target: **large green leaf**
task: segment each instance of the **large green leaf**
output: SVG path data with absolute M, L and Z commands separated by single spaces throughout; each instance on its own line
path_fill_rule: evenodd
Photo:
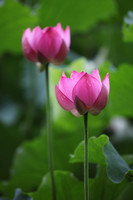
M 1 54 L 6 51 L 10 51 L 14 53 L 22 52 L 21 51 L 21 38 L 24 30 L 28 27 L 33 27 L 37 22 L 37 17 L 33 15 L 28 7 L 24 6 L 20 3 L 14 0 L 5 0 L 2 6 L 0 6 L 0 48 L 0 54 Z
M 95 199 L 102 200 L 125 200 L 122 198 L 122 194 L 126 192 L 132 185 L 131 183 L 126 181 L 126 180 L 121 183 L 117 184 L 117 185 L 111 182 L 106 175 L 106 172 L 105 167 L 101 166 L 99 167 L 98 168 L 98 173 L 97 177 L 93 179 L 89 179 L 89 199 L 92 200 L 97 200 Z M 56 171 L 54 172 L 56 185 L 57 199 L 61 200 L 65 200 L 70 199 L 72 200 L 79 199 L 79 200 L 83 199 L 83 193 L 84 191 L 83 186 L 83 182 L 80 181 L 76 178 L 75 178 L 73 174 L 65 171 Z M 33 200 L 40 200 L 47 199 L 52 200 L 51 185 L 51 181 L 50 176 L 48 173 L 45 177 L 44 175 L 42 182 L 36 192 L 30 193 L 28 194 L 33 197 Z
M 104 145 L 108 142 L 108 137 L 104 135 L 101 136 L 97 138 L 96 137 L 92 137 L 88 140 L 89 144 L 88 142 L 89 148 L 89 152 L 88 159 L 90 163 L 94 163 L 103 164 L 105 165 L 106 163 L 105 158 L 103 153 L 103 149 Z M 78 146 L 74 152 L 75 153 L 71 155 L 70 161 L 71 163 L 80 162 L 84 162 L 84 141 L 82 141 Z
M 106 20 L 108 19 L 116 13 L 115 2 L 114 2 L 110 0 L 103 0 L 99 1 L 95 0 L 82 0 L 84 1 L 68 0 L 63 2 L 60 0 L 54 0 L 50 1 L 46 0 L 44 1 L 42 0 L 42 5 L 40 9 L 40 17 L 41 25 L 44 26 L 55 25 L 59 22 L 61 22 L 63 26 L 70 25 L 70 27 L 72 32 L 79 31 L 87 31 L 89 27 L 90 28 L 96 23 L 101 20 Z
M 125 176 L 129 178 L 130 179 L 132 179 L 132 172 L 127 164 L 109 141 L 108 137 L 105 135 L 101 135 L 101 136 L 97 138 L 95 137 L 90 138 L 88 141 L 89 145 L 88 149 L 89 153 L 88 160 L 90 163 L 93 163 L 105 165 L 107 166 L 107 174 L 111 181 L 115 183 L 119 183 L 123 180 Z M 74 155 L 71 156 L 70 162 L 74 163 L 77 162 L 84 162 L 84 142 L 81 142 L 74 152 Z
M 123 200 L 127 199 L 122 198 L 124 192 L 133 185 L 131 183 L 127 181 L 126 180 L 118 184 L 115 184 L 111 182 L 108 178 L 106 174 L 106 170 L 105 167 L 101 166 L 99 166 L 98 169 L 98 174 L 96 178 L 94 179 L 90 179 L 89 182 L 90 196 L 90 200 L 97 200 L 95 199 L 102 200 Z
M 64 171 L 56 171 L 54 172 L 56 187 L 57 199 L 60 200 L 69 200 L 67 199 L 76 200 L 80 200 L 84 198 L 84 191 L 83 182 L 79 181 L 77 178 L 76 179 L 72 173 Z M 52 200 L 51 183 L 50 175 L 48 173 L 43 179 L 41 185 L 40 184 L 38 191 L 34 193 L 30 193 L 30 197 L 31 195 L 33 198 L 33 200 L 43 200 L 45 199 Z
M 123 159 L 118 153 L 111 143 L 109 142 L 105 144 L 103 149 L 106 160 L 107 168 L 107 174 L 110 179 L 115 183 L 120 183 L 123 179 L 126 174 L 127 174 L 130 169 L 129 167 Z

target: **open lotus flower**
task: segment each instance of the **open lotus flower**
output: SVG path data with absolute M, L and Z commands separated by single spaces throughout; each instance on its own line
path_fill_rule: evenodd
M 70 29 L 68 25 L 65 30 L 65 32 L 62 28 L 60 23 L 58 23 L 57 26 L 53 27 L 47 27 L 42 30 L 39 26 L 38 26 L 31 31 L 30 27 L 26 29 L 23 34 L 22 39 L 22 47 L 24 55 L 27 59 L 33 62 L 40 62 L 44 64 L 46 64 L 50 62 L 56 65 L 62 64 L 65 59 L 69 50 L 70 42 Z
M 107 74 L 102 82 L 99 73 L 98 69 L 95 69 L 90 76 L 88 73 L 83 72 L 79 73 L 75 71 L 73 71 L 70 78 L 67 78 L 64 72 L 63 72 L 62 76 L 59 81 L 59 86 L 56 85 L 55 88 L 56 97 L 59 104 L 63 109 L 67 111 L 71 111 L 75 116 L 78 116 L 83 115 L 88 112 L 94 115 L 98 114 L 103 110 L 106 105 L 108 101 L 109 92 L 110 88 L 109 81 L 109 74 Z

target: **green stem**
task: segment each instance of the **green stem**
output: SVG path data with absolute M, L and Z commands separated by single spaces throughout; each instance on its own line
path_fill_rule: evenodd
M 49 167 L 50 173 L 52 185 L 52 188 L 53 200 L 56 200 L 56 190 L 54 177 L 53 166 L 53 161 L 52 146 L 52 140 L 51 125 L 50 107 L 49 89 L 49 69 L 48 65 L 50 64 L 48 64 L 44 67 L 46 67 L 46 99 L 47 97 L 46 101 L 46 105 L 47 117 L 47 129 L 48 145 L 48 151 Z
M 85 146 L 84 157 L 84 200 L 88 200 L 89 198 L 88 183 L 88 176 L 89 172 L 88 161 L 88 122 L 87 124 L 88 118 L 88 113 L 84 114 L 84 130 L 85 128 L 84 135 Z

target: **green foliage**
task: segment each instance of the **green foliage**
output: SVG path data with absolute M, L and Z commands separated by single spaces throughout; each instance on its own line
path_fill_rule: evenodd
M 124 192 L 126 195 L 126 199 L 128 196 L 128 192 L 126 192 L 131 186 L 132 188 L 132 184 L 126 181 L 124 181 L 118 184 L 115 184 L 110 181 L 106 175 L 106 172 L 105 167 L 102 166 L 98 167 L 98 176 L 94 179 L 90 179 L 89 185 L 90 193 L 90 200 L 97 200 L 95 199 L 102 200 L 124 200 L 123 195 Z
M 37 22 L 37 17 L 32 14 L 29 8 L 24 6 L 20 3 L 14 0 L 5 0 L 5 1 L 1 7 L 0 5 L 0 31 L 0 54 L 1 54 L 6 51 L 9 52 L 11 51 L 13 53 L 19 53 L 22 51 L 21 48 L 21 39 L 23 31 L 28 27 L 34 27 Z
M 110 113 L 113 115 L 118 114 L 120 115 L 132 117 L 132 113 L 133 105 L 132 103 L 133 99 L 132 93 L 133 94 L 132 76 L 133 72 L 133 67 L 127 64 L 122 64 L 124 65 L 119 66 L 118 70 L 116 72 L 112 73 L 110 73 L 111 88 L 110 99 Z
M 54 165 L 58 200 L 79 200 L 83 199 L 83 176 L 84 144 L 83 140 L 84 136 L 83 117 L 77 118 L 70 113 L 63 110 L 58 104 L 55 97 L 55 84 L 58 84 L 60 78 L 63 70 L 69 78 L 72 70 L 90 72 L 100 66 L 100 73 L 102 80 L 107 72 L 109 72 L 110 80 L 110 91 L 109 102 L 106 108 L 97 116 L 93 116 L 89 115 L 88 119 L 89 139 L 89 151 L 90 173 L 89 182 L 90 200 L 132 200 L 133 193 L 132 189 L 133 173 L 133 154 L 132 149 L 133 141 L 132 137 L 133 115 L 133 78 L 133 61 L 132 56 L 133 44 L 123 42 L 121 28 L 123 22 L 123 18 L 128 11 L 128 15 L 124 20 L 123 29 L 124 41 L 129 42 L 133 42 L 133 14 L 130 10 L 133 4 L 130 0 L 125 1 L 121 0 L 114 1 L 110 0 L 85 0 L 81 1 L 71 0 L 66 1 L 56 0 L 49 1 L 47 0 L 35 1 L 27 0 L 6 0 L 0 2 L 0 111 L 0 200 L 7 200 L 11 199 L 16 200 L 38 200 L 51 199 L 51 181 L 49 173 L 46 129 L 45 96 L 44 73 L 41 74 L 35 69 L 36 65 L 25 60 L 22 55 L 21 44 L 21 38 L 24 30 L 29 27 L 32 28 L 37 25 L 41 25 L 42 29 L 46 26 L 54 26 L 60 21 L 64 28 L 69 24 L 72 32 L 72 41 L 71 50 L 68 56 L 68 59 L 64 66 L 57 67 L 50 65 L 50 87 L 52 118 Z M 129 126 L 122 130 L 122 124 L 118 124 L 120 128 L 119 133 L 111 120 L 116 116 L 121 116 L 129 122 Z M 42 98 L 41 103 L 36 98 Z M 109 142 L 108 134 L 111 138 L 111 142 Z M 118 152 L 124 154 L 122 158 Z M 108 135 L 100 135 L 105 132 Z M 120 139 L 124 135 L 124 140 Z M 118 144 L 122 142 L 122 146 Z M 74 151 L 74 155 L 70 156 Z M 11 120 L 9 124 L 9 117 Z
M 110 179 L 115 183 L 120 183 L 123 179 L 124 177 L 130 169 L 129 167 L 123 159 L 118 153 L 115 149 L 110 142 L 109 142 L 105 144 L 104 149 L 104 154 L 106 159 L 107 167 L 107 174 Z
M 40 183 L 43 176 L 48 172 L 47 151 L 47 141 L 46 132 L 45 133 L 32 141 L 26 142 L 20 147 L 17 150 L 15 155 L 13 164 L 11 177 L 9 183 L 1 186 L 1 191 L 9 196 L 13 196 L 13 192 L 15 188 L 22 188 L 24 192 L 28 192 L 38 187 Z M 76 163 L 84 160 L 83 155 L 83 141 L 75 151 L 74 156 L 71 160 L 74 164 L 69 164 L 69 156 L 74 150 L 78 144 L 83 138 L 83 118 L 75 118 L 71 113 L 67 113 L 59 108 L 60 110 L 58 114 L 57 103 L 55 98 L 51 95 L 53 110 L 56 115 L 53 116 L 54 124 L 53 122 L 54 159 L 55 169 L 59 170 L 69 170 L 74 172 L 80 177 L 79 173 L 81 165 L 77 165 Z M 110 179 L 114 182 L 121 182 L 125 175 L 130 180 L 132 180 L 132 176 L 130 172 L 131 171 L 127 172 L 129 169 L 125 162 L 108 142 L 107 136 L 102 136 L 98 138 L 93 137 L 89 139 L 90 152 L 89 155 L 90 162 L 105 165 L 107 162 L 107 173 Z M 132 73 L 132 67 L 126 65 L 122 65 L 116 72 L 110 72 L 111 87 L 112 87 L 110 95 L 110 102 L 106 111 L 102 113 L 97 117 L 89 116 L 88 124 L 89 126 L 90 135 L 97 135 L 108 122 L 106 118 L 110 113 L 113 117 L 113 112 L 121 114 L 122 110 L 121 106 L 125 105 L 125 99 L 121 100 L 119 107 L 115 105 L 119 100 L 121 92 L 123 95 L 125 91 L 124 85 L 127 84 L 127 80 L 128 79 L 129 84 L 132 82 L 130 77 Z M 73 66 L 79 66 L 79 71 L 86 70 L 88 71 L 88 67 L 89 63 L 84 59 L 79 59 L 68 66 L 68 71 L 66 68 L 62 69 L 55 68 L 51 66 L 51 93 L 54 94 L 54 85 L 58 80 L 63 70 L 69 77 L 70 73 L 76 68 Z M 105 65 L 101 70 L 101 74 L 103 78 L 106 73 L 107 69 L 105 68 L 109 65 Z M 131 95 L 132 85 L 126 88 L 127 95 Z M 117 84 L 118 85 L 120 94 L 114 97 L 114 93 L 117 94 Z M 123 115 L 125 115 L 129 107 L 129 103 L 128 106 L 124 111 Z M 129 68 L 127 74 L 126 74 L 128 78 L 124 79 L 127 68 Z M 120 85 L 119 85 L 118 81 L 120 81 Z M 130 114 L 131 114 L 130 108 L 129 110 Z M 111 101 L 113 103 L 111 106 Z M 87 68 L 83 67 L 87 66 Z
M 3 124 L 0 124 L 0 148 L 4 150 L 5 151 L 0 151 L 0 163 L 1 161 L 0 168 L 0 179 L 5 179 L 9 177 L 9 173 L 11 165 L 14 152 L 17 146 L 21 143 L 22 139 L 22 138 L 21 134 L 20 134 L 18 129 L 15 127 L 6 128 Z
M 103 152 L 103 148 L 104 146 L 108 141 L 108 137 L 104 135 L 101 136 L 97 138 L 95 137 L 91 137 L 88 141 L 89 150 L 88 161 L 91 163 L 106 164 L 105 159 Z M 75 150 L 74 152 L 75 153 L 71 155 L 70 161 L 71 163 L 80 162 L 84 162 L 84 141 L 82 141 Z
M 128 171 L 125 176 L 129 181 L 133 181 L 133 170 L 128 170 Z
M 88 156 L 88 160 L 90 163 L 94 163 L 104 165 L 108 166 L 107 167 L 107 174 L 111 181 L 115 183 L 119 183 L 123 180 L 124 176 L 128 177 L 131 181 L 132 179 L 132 171 L 123 159 L 115 149 L 111 143 L 110 144 L 109 139 L 106 135 L 102 135 L 98 138 L 92 137 L 88 140 L 89 147 L 88 148 L 89 155 Z M 74 152 L 74 155 L 71 155 L 70 163 L 71 162 L 73 163 L 78 162 L 84 162 L 84 141 L 80 143 Z
M 76 179 L 72 173 L 64 171 L 56 171 L 54 172 L 56 187 L 57 195 L 57 199 L 60 200 L 69 200 L 67 199 L 76 200 L 74 199 L 80 200 L 84 198 L 83 191 L 84 191 L 83 186 L 83 182 L 79 181 L 77 178 Z M 33 200 L 40 200 L 47 199 L 52 200 L 51 187 L 51 181 L 50 176 L 48 173 L 45 177 L 44 175 L 42 182 L 39 187 L 37 192 L 29 194 L 33 197 Z
M 73 152 L 76 147 L 83 138 L 83 121 L 82 117 L 78 118 L 74 117 L 71 113 L 67 113 L 60 108 L 55 98 L 54 91 L 54 86 L 56 82 L 58 83 L 59 78 L 63 71 L 63 69 L 60 69 L 50 66 L 50 80 L 51 93 L 53 116 L 53 130 L 54 152 L 54 161 L 55 169 L 59 170 L 71 170 L 77 174 L 80 169 L 80 165 L 71 165 L 69 162 L 69 154 Z M 37 187 L 41 181 L 43 175 L 48 172 L 47 143 L 46 131 L 44 130 L 42 135 L 32 141 L 26 142 L 16 150 L 16 153 L 14 157 L 14 161 L 12 167 L 12 172 L 10 180 L 8 184 L 1 190 L 6 194 L 13 197 L 13 192 L 15 188 L 22 188 L 24 192 L 30 191 Z M 89 135 L 95 135 L 99 134 L 108 122 L 106 115 L 101 114 L 101 115 L 95 117 L 93 116 L 89 116 L 89 123 L 88 121 L 89 129 Z M 64 68 L 67 75 L 70 76 L 70 73 L 78 67 L 78 71 L 84 70 L 88 71 L 88 64 L 86 59 L 82 58 L 75 61 L 71 63 L 68 69 Z M 26 178 L 28 180 L 25 182 Z M 62 149 L 62 151 L 59 150 Z
M 44 131 L 43 135 L 40 136 L 32 141 L 25 142 L 22 146 L 17 149 L 14 159 L 10 181 L 6 185 L 2 185 L 0 188 L 3 193 L 9 196 L 13 196 L 14 189 L 19 187 L 23 189 L 24 192 L 28 192 L 33 190 L 38 187 L 41 181 L 43 176 L 48 172 L 47 151 L 47 143 L 46 132 Z M 78 161 L 83 162 L 83 143 L 81 143 L 75 152 L 75 156 L 72 158 L 71 162 L 76 163 L 74 165 L 69 163 L 69 154 L 72 153 L 78 144 L 83 138 L 83 118 L 75 118 L 71 113 L 67 113 L 60 108 L 61 112 L 57 113 L 57 103 L 55 99 L 51 96 L 53 109 L 56 114 L 53 118 L 54 122 L 53 122 L 54 159 L 55 169 L 60 170 L 68 170 L 72 171 L 76 174 L 80 173 L 81 166 L 76 164 Z M 93 137 L 89 139 L 90 150 L 90 162 L 105 165 L 107 162 L 107 173 L 110 179 L 114 182 L 121 182 L 126 173 L 126 178 L 132 181 L 132 176 L 130 171 L 127 173 L 129 169 L 125 162 L 114 149 L 112 146 L 104 144 L 109 144 L 107 136 L 102 136 L 98 138 Z M 120 92 L 120 87 L 123 95 L 126 88 L 122 86 L 128 83 L 124 80 L 126 68 L 129 68 L 127 75 L 128 77 L 129 85 L 131 82 L 131 78 L 132 70 L 131 66 L 123 65 L 115 72 L 110 72 L 111 86 L 110 100 L 114 106 L 119 99 L 119 95 L 114 97 L 112 93 L 115 92 L 117 95 L 117 85 L 116 81 L 120 81 L 119 90 Z M 122 100 L 119 106 L 119 110 L 113 109 L 113 106 L 109 104 L 107 110 L 100 115 L 96 117 L 89 116 L 89 122 L 88 120 L 90 135 L 97 135 L 108 122 L 108 120 L 104 120 L 109 114 L 114 115 L 110 112 L 116 112 L 120 114 L 122 110 L 121 106 L 125 105 L 125 99 L 123 99 L 123 105 Z M 64 68 L 65 71 L 68 76 L 70 75 L 71 71 L 75 69 L 74 66 L 79 66 L 79 71 L 83 69 L 88 70 L 80 66 L 83 65 L 84 66 L 89 65 L 85 59 L 79 59 L 73 63 L 69 66 L 68 70 Z M 63 70 L 55 68 L 51 66 L 51 83 L 52 93 L 54 93 L 54 83 L 58 81 L 59 78 L 57 74 L 61 75 Z M 106 73 L 106 66 L 101 69 L 101 74 L 103 78 Z M 132 84 L 131 87 L 127 87 L 126 90 L 127 95 L 131 95 L 130 93 L 132 88 Z M 39 189 L 34 195 L 38 195 L 43 193 L 43 191 Z M 125 112 L 129 111 L 125 108 Z M 118 109 L 118 106 L 114 107 Z M 123 115 L 127 115 L 124 112 Z M 106 114 L 108 110 L 108 115 Z
M 49 26 L 50 23 L 53 26 L 60 22 L 63 24 L 63 27 L 70 25 L 72 33 L 73 32 L 80 31 L 86 31 L 99 21 L 102 20 L 106 21 L 108 19 L 113 15 L 116 14 L 116 9 L 115 2 L 114 2 L 110 0 L 103 0 L 99 1 L 89 0 L 91 1 L 83 0 L 82 2 L 74 0 L 70 0 L 62 2 L 61 0 L 57 0 L 47 1 L 49 0 L 44 1 L 42 0 L 42 6 L 39 13 L 40 15 L 40 22 L 42 26 Z
M 39 137 L 41 138 L 37 139 L 30 143 L 28 142 L 24 143 L 23 146 L 18 148 L 16 152 L 15 161 L 13 165 L 12 174 L 11 180 L 9 181 L 8 185 L 5 186 L 3 190 L 4 193 L 6 193 L 12 197 L 14 193 L 14 189 L 17 188 L 21 188 L 26 192 L 30 191 L 35 188 L 37 187 L 37 186 L 40 182 L 44 173 L 46 173 L 48 170 L 48 166 L 47 151 L 46 138 L 44 141 L 44 137 Z
M 132 24 L 128 26 L 126 25 L 128 24 L 124 23 L 123 27 L 124 41 L 127 42 L 133 42 L 133 24 Z
M 8 54 L 1 56 L 1 63 L 0 72 L 2 79 L 1 77 L 1 82 L 0 87 L 1 91 L 6 95 L 10 96 L 10 98 L 14 100 L 19 101 L 19 102 L 23 100 L 23 96 L 20 89 L 20 81 L 22 74 L 21 76 L 22 70 L 22 66 L 20 60 L 23 57 L 19 56 L 15 56 L 17 55 L 12 56 Z M 10 85 L 10 89 L 9 91 L 9 87 Z M 3 41 L 2 39 L 1 44 Z M 15 77 L 14 75 L 15 73 Z
M 121 64 L 122 63 L 126 63 L 133 64 L 132 54 L 131 53 L 133 50 L 133 44 L 131 43 L 125 43 L 123 40 L 123 35 L 121 31 L 122 27 L 118 24 L 114 23 L 104 24 L 106 23 L 99 24 L 95 25 L 95 26 L 89 33 L 83 34 L 74 34 L 74 36 L 72 36 L 72 41 L 71 48 L 75 50 L 77 52 L 82 55 L 84 55 L 90 59 L 92 59 L 96 56 L 96 60 L 98 59 L 97 65 L 99 66 L 99 61 L 110 60 L 113 65 L 117 66 Z
M 12 196 L 13 194 L 13 190 L 17 187 L 21 188 L 26 192 L 30 191 L 35 188 L 37 187 L 41 180 L 43 175 L 48 172 L 47 143 L 46 131 L 45 133 L 34 140 L 30 142 L 25 142 L 21 147 L 17 149 L 12 169 L 12 175 L 8 185 L 4 188 L 5 192 Z M 53 132 L 54 132 L 53 138 L 54 142 L 54 159 L 55 169 L 72 170 L 74 170 L 73 166 L 72 166 L 68 163 L 69 157 L 69 155 L 74 149 L 81 140 L 83 138 L 82 131 L 78 134 L 73 128 L 70 132 L 70 125 L 67 119 L 67 124 L 63 126 L 64 121 L 65 123 L 65 115 L 63 119 L 62 117 L 62 129 L 60 126 L 61 120 L 60 118 L 54 126 Z M 79 126 L 75 127 L 77 131 L 80 127 L 80 123 Z M 74 121 L 78 120 L 74 118 L 73 123 L 75 123 Z M 68 131 L 65 127 L 69 128 L 69 133 Z M 69 112 L 69 120 L 71 114 Z M 28 180 L 25 182 L 26 178 Z M 62 151 L 59 150 L 62 149 Z M 69 125 L 68 127 L 66 126 Z
M 133 42 L 133 12 L 129 11 L 128 14 L 128 15 L 129 16 L 125 17 L 123 27 L 124 41 L 127 42 Z
M 108 107 L 107 106 L 108 114 L 111 116 L 115 116 L 115 115 L 131 117 L 133 116 L 132 109 L 133 111 L 133 103 L 132 105 L 133 99 L 133 86 L 132 82 L 133 66 L 128 64 L 124 64 L 120 65 L 117 69 L 109 65 L 111 64 L 108 63 L 104 65 L 106 66 L 102 66 L 102 68 L 100 68 L 101 72 L 101 75 L 104 77 L 107 72 L 110 71 L 109 73 L 110 81 L 110 93 Z

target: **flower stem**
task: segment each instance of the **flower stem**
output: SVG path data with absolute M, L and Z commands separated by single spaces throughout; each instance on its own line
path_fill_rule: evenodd
M 88 200 L 89 198 L 88 183 L 88 175 L 89 171 L 88 162 L 88 122 L 87 124 L 88 118 L 88 113 L 84 114 L 84 130 L 85 128 L 84 135 L 85 144 L 84 159 L 84 200 Z
M 46 67 L 46 99 L 47 97 L 46 101 L 46 105 L 47 117 L 47 129 L 48 145 L 48 151 L 49 167 L 50 173 L 52 185 L 52 190 L 53 200 L 56 200 L 56 190 L 54 177 L 53 166 L 53 161 L 52 146 L 52 139 L 51 126 L 51 122 L 50 107 L 49 89 L 49 69 L 48 65 L 50 64 L 48 64 L 44 67 Z

